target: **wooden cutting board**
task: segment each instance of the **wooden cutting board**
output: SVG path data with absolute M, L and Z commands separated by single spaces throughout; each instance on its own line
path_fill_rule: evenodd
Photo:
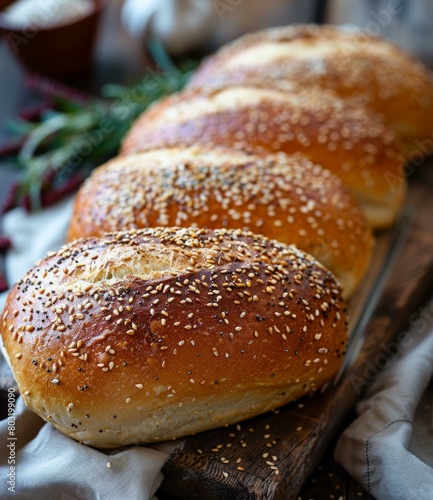
M 431 159 L 409 178 L 410 186 L 407 204 L 416 212 L 414 222 L 404 247 L 398 257 L 384 292 L 366 331 L 366 341 L 355 364 L 346 372 L 338 385 L 329 387 L 325 392 L 290 404 L 276 412 L 266 414 L 230 427 L 205 432 L 183 439 L 170 455 L 163 469 L 165 479 L 160 490 L 182 499 L 231 500 L 296 498 L 298 492 L 330 444 L 343 429 L 345 420 L 362 392 L 399 351 L 399 342 L 404 341 L 409 316 L 418 309 L 433 283 L 433 162 Z M 362 286 L 349 305 L 353 326 L 372 288 L 376 276 L 383 265 L 390 233 L 377 235 L 377 242 L 370 270 Z

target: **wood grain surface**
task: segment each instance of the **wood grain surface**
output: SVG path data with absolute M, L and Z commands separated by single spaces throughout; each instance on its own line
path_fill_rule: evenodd
M 182 440 L 171 454 L 163 470 L 165 478 L 161 490 L 182 499 L 231 500 L 296 498 L 302 486 L 332 442 L 345 427 L 349 415 L 361 393 L 390 362 L 393 355 L 398 354 L 400 342 L 406 341 L 404 333 L 410 316 L 419 306 L 431 287 L 433 280 L 433 161 L 429 161 L 410 178 L 410 187 L 407 204 L 415 210 L 416 217 L 407 241 L 397 260 L 381 300 L 366 331 L 366 341 L 356 362 L 346 373 L 340 383 L 324 392 L 293 403 L 281 409 L 232 426 L 198 434 Z M 349 306 L 354 318 L 358 315 L 382 264 L 389 234 L 384 233 L 377 236 L 378 242 L 370 270 L 362 287 Z

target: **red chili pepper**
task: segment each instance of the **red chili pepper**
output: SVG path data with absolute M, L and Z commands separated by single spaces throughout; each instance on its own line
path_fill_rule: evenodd
M 65 182 L 57 188 L 43 191 L 41 195 L 41 203 L 43 207 L 50 206 L 76 191 L 84 180 L 84 175 L 79 175 L 79 174 L 72 177 Z
M 51 99 L 50 99 L 32 107 L 22 110 L 19 114 L 20 118 L 26 121 L 32 122 L 36 122 L 40 120 L 43 113 L 53 109 L 53 103 Z

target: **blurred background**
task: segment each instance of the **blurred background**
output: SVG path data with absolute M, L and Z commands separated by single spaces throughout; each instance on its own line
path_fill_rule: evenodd
M 272 0 L 140 0 L 0 0 L 0 204 L 10 206 L 10 190 L 21 168 L 16 161 L 27 122 L 39 121 L 51 113 L 52 97 L 60 95 L 67 100 L 66 108 L 77 111 L 94 97 L 100 98 L 105 84 L 122 84 L 132 88 L 147 75 L 155 87 L 152 95 L 157 95 L 159 85 L 163 94 L 168 83 L 171 91 L 181 84 L 179 79 L 173 82 L 159 81 L 156 75 L 156 65 L 149 53 L 149 41 L 156 40 L 164 50 L 165 70 L 170 67 L 171 61 L 178 64 L 191 59 L 195 61 L 244 33 L 267 27 L 295 23 L 321 23 L 348 24 L 356 26 L 366 35 L 379 35 L 389 38 L 433 69 L 433 0 Z M 146 93 L 150 86 L 149 81 L 141 90 Z M 120 140 L 118 136 L 113 139 L 114 146 Z M 79 132 L 80 125 L 77 121 L 74 128 Z M 120 123 L 118 135 L 124 132 Z

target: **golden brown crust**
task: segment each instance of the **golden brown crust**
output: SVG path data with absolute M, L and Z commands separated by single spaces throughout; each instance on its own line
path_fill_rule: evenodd
M 288 89 L 318 87 L 331 90 L 343 97 L 354 97 L 384 116 L 386 124 L 397 134 L 407 152 L 414 149 L 416 139 L 432 138 L 433 130 L 431 119 L 433 111 L 433 80 L 425 67 L 393 44 L 381 38 L 368 36 L 360 31 L 331 26 L 300 25 L 263 30 L 246 35 L 226 46 L 206 61 L 193 76 L 190 87 L 200 87 L 211 84 L 226 85 L 264 85 L 269 88 Z
M 94 446 L 111 447 L 172 438 L 244 419 L 282 404 L 318 388 L 331 378 L 339 367 L 346 340 L 347 327 L 341 291 L 331 274 L 309 256 L 294 248 L 247 233 L 222 230 L 214 231 L 168 228 L 109 234 L 106 238 L 78 240 L 44 259 L 16 284 L 10 293 L 0 322 L 1 332 L 20 390 L 27 405 L 69 436 Z
M 352 105 L 322 90 L 292 93 L 244 87 L 201 90 L 193 89 L 165 99 L 155 105 L 138 119 L 124 141 L 122 151 L 127 154 L 150 149 L 189 145 L 222 146 L 260 155 L 278 152 L 289 154 L 300 152 L 340 177 L 362 204 L 373 227 L 388 227 L 394 220 L 404 199 L 406 182 L 402 174 L 403 158 L 391 134 L 377 116 L 357 105 Z
M 343 286 L 346 297 L 350 296 L 361 279 L 368 265 L 371 251 L 371 234 L 362 210 L 338 178 L 300 155 L 289 157 L 285 155 L 261 158 L 232 150 L 220 151 L 197 147 L 150 151 L 143 154 L 119 157 L 96 170 L 80 190 L 76 198 L 69 231 L 69 241 L 81 237 L 100 236 L 106 232 L 158 226 L 174 226 L 208 228 L 224 228 L 250 230 L 287 244 L 294 244 L 312 255 L 333 272 Z

